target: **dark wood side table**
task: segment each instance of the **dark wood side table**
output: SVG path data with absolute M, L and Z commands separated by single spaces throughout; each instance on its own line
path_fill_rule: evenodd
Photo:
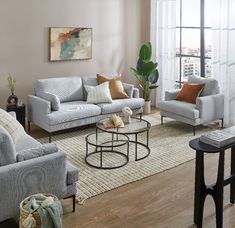
M 22 106 L 17 106 L 7 105 L 6 107 L 6 111 L 8 112 L 12 111 L 16 113 L 16 117 L 17 119 L 25 129 L 25 104 L 20 105 Z
M 216 227 L 221 228 L 223 225 L 223 187 L 230 184 L 230 202 L 234 205 L 235 195 L 235 143 L 229 145 L 224 147 L 218 148 L 208 145 L 199 141 L 199 138 L 192 140 L 188 143 L 192 149 L 196 150 L 196 156 L 195 179 L 195 186 L 194 209 L 194 222 L 198 227 L 202 227 L 203 213 L 204 202 L 207 195 L 211 195 L 215 203 L 216 211 Z M 204 153 L 219 153 L 219 158 L 217 179 L 216 183 L 209 185 L 205 185 L 204 174 Z M 231 175 L 225 178 L 224 177 L 224 164 L 225 150 L 227 149 L 231 149 Z

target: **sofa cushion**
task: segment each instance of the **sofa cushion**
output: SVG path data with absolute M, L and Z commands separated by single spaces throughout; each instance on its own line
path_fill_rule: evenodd
M 0 126 L 1 126 L 6 129 L 11 136 L 13 140 L 14 143 L 16 143 L 20 138 L 26 134 L 23 127 L 22 126 L 15 118 L 4 110 L 2 109 L 0 109 Z
M 84 98 L 85 102 L 87 99 L 87 92 L 85 88 L 86 84 L 88 86 L 97 86 L 98 84 L 97 78 L 93 76 L 90 76 L 86 77 L 82 77 L 83 90 Z
M 79 173 L 77 168 L 73 165 L 70 163 L 68 161 L 66 166 L 67 172 L 67 185 L 70 185 L 78 181 L 79 177 Z
M 54 94 L 46 92 L 41 92 L 40 95 L 40 97 L 46 100 L 51 102 L 51 106 L 52 110 L 57 111 L 60 109 L 60 100 L 58 96 Z
M 195 119 L 199 118 L 199 109 L 198 111 L 195 107 L 197 106 L 194 104 L 193 104 L 181 101 L 173 100 L 169 100 L 171 101 L 165 101 L 159 102 L 158 106 L 160 110 L 163 110 L 168 112 L 177 114 L 178 115 L 183 116 L 190 119 Z
M 21 162 L 21 161 L 33 159 L 39 157 L 53 153 L 57 152 L 58 150 L 58 148 L 56 144 L 46 144 L 42 145 L 38 146 L 40 147 L 35 147 L 21 151 L 18 154 L 17 152 L 16 158 L 17 162 Z
M 99 84 L 101 84 L 105 82 L 109 82 L 109 87 L 110 93 L 112 97 L 112 99 L 116 99 L 129 98 L 129 97 L 125 91 L 123 85 L 121 81 L 121 75 L 119 75 L 115 77 L 111 78 L 106 76 L 103 76 L 99 74 L 97 74 L 97 79 Z
M 7 131 L 7 130 L 0 126 L 0 166 L 2 166 L 14 163 L 16 160 L 16 153 L 15 146 L 13 142 L 12 138 L 8 132 Z
M 87 98 L 87 103 L 90 104 L 108 103 L 110 103 L 112 102 L 112 98 L 109 89 L 109 82 L 105 82 L 105 83 L 98 85 L 94 87 L 92 86 L 87 86 L 86 84 L 85 88 L 88 93 Z
M 100 115 L 101 113 L 101 109 L 99 106 L 92 104 L 88 104 L 84 101 L 73 101 L 75 102 L 71 102 L 61 103 L 61 106 L 59 111 L 54 111 L 51 113 L 47 115 L 47 123 L 50 125 L 55 125 L 66 122 L 72 121 L 89 117 L 94 116 Z
M 201 96 L 203 96 L 214 95 L 218 93 L 218 81 L 212 78 L 205 78 L 193 76 L 189 76 L 188 81 L 190 83 L 194 83 L 205 84 L 205 86 L 202 91 L 200 95 Z
M 16 152 L 17 154 L 20 150 L 21 151 L 37 147 L 41 145 L 41 143 L 40 143 L 35 139 L 27 134 L 25 135 L 15 144 Z
M 124 89 L 129 97 L 129 98 L 133 98 L 134 89 L 134 85 L 126 83 L 122 83 L 124 88 Z
M 42 92 L 45 92 L 53 94 L 58 96 L 61 103 L 62 102 L 75 101 L 79 100 L 83 100 L 83 92 L 82 81 L 81 77 L 70 77 L 64 78 L 55 78 L 41 79 L 36 81 L 36 85 L 35 90 L 36 95 L 40 97 Z
M 103 114 L 107 114 L 112 113 L 121 112 L 123 107 L 127 106 L 131 108 L 133 110 L 140 108 L 144 106 L 144 100 L 141 98 L 130 98 L 128 99 L 116 99 L 110 104 L 98 104 L 98 105 L 101 109 L 101 113 Z

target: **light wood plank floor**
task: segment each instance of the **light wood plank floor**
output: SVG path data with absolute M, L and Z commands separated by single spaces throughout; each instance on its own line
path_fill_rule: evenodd
M 194 177 L 195 161 L 191 161 L 177 167 L 155 175 L 144 179 L 121 187 L 87 200 L 83 206 L 77 206 L 75 213 L 71 212 L 72 203 L 70 199 L 65 200 L 62 202 L 64 210 L 63 221 L 63 227 L 68 228 L 146 228 L 174 228 L 195 227 L 193 224 L 193 208 L 194 186 Z M 225 187 L 224 202 L 224 227 L 235 227 L 235 207 L 229 203 L 229 187 Z M 214 204 L 211 197 L 207 197 L 204 209 L 204 216 L 203 227 L 215 227 L 215 213 Z M 207 155 L 205 160 L 206 172 L 206 183 L 214 182 L 217 171 L 217 155 Z M 229 174 L 230 156 L 229 150 L 226 156 L 226 173 Z M 0 224 L 0 227 L 18 227 L 11 221 Z M 40 130 L 33 128 L 32 133 L 38 135 L 44 133 Z

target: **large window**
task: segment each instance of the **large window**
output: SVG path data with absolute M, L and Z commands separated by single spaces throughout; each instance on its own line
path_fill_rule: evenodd
M 176 60 L 177 78 L 177 82 L 181 86 L 182 82 L 187 81 L 188 76 L 195 75 L 193 76 L 210 77 L 211 75 L 211 28 L 210 13 L 211 7 L 213 0 L 177 0 L 176 7 L 177 11 L 176 16 L 177 16 L 176 25 Z

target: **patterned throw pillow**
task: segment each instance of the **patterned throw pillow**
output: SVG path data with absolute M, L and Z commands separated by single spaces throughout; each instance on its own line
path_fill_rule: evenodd
M 13 117 L 4 110 L 2 109 L 0 109 L 0 125 L 9 133 L 12 138 L 14 143 L 16 143 L 20 138 L 26 134 L 26 131 L 25 133 L 24 129 L 20 123 Z
M 106 82 L 104 83 L 94 87 L 92 86 L 86 86 L 85 84 L 85 88 L 88 94 L 87 97 L 87 103 L 95 104 L 104 103 L 112 103 L 112 98 L 109 89 L 109 82 Z

